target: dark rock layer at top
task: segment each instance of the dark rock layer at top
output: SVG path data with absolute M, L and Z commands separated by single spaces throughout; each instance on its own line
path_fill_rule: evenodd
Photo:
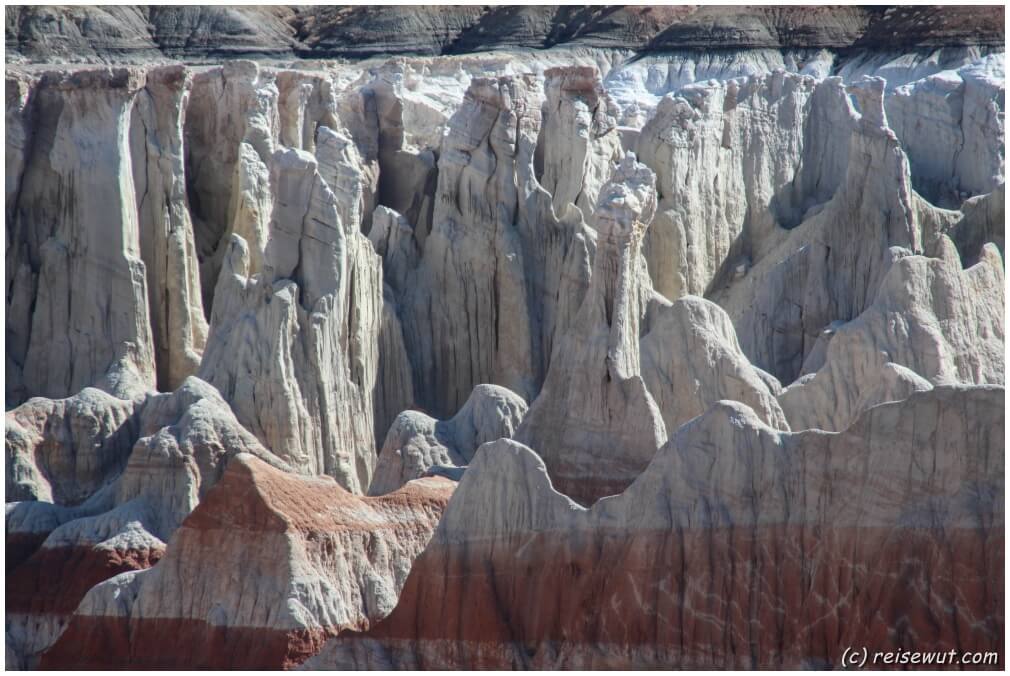
M 923 48 L 958 45 L 1001 45 L 1005 42 L 1004 9 L 1000 6 L 837 7 L 447 6 L 407 6 L 226 7 L 214 6 L 38 6 L 5 8 L 7 62 L 133 62 L 164 59 L 207 60 L 235 57 L 268 59 L 362 57 L 385 54 L 455 54 L 510 47 L 547 48 L 558 45 L 623 48 L 644 52 L 680 49 L 767 48 Z

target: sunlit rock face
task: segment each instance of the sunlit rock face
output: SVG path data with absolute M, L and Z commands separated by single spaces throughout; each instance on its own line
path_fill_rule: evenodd
M 864 645 L 870 650 L 897 650 L 905 640 L 893 628 L 907 626 L 934 649 L 1000 650 L 1003 608 L 998 600 L 999 572 L 1003 564 L 1002 460 L 1004 390 L 998 387 L 941 387 L 868 410 L 841 434 L 779 432 L 762 423 L 748 406 L 722 401 L 681 428 L 630 488 L 585 510 L 552 487 L 542 460 L 532 449 L 508 439 L 485 445 L 468 468 L 426 551 L 417 560 L 394 612 L 367 632 L 339 635 L 305 666 L 317 668 L 428 669 L 449 668 L 801 668 L 837 664 L 847 646 Z M 976 426 L 980 418 L 997 421 L 995 425 Z M 965 501 L 965 495 L 982 496 L 981 502 Z
M 245 453 L 232 461 L 216 487 L 180 526 L 159 564 L 148 570 L 124 573 L 90 589 L 58 643 L 42 657 L 42 668 L 148 666 L 281 668 L 292 666 L 318 650 L 324 639 L 346 628 L 363 628 L 392 611 L 415 556 L 423 549 L 455 485 L 444 477 L 419 480 L 384 498 L 365 498 L 348 493 L 329 478 L 306 478 L 274 468 Z M 204 582 L 194 586 L 190 581 L 197 572 Z
M 1002 7 L 130 7 L 15 7 L 7 10 L 5 193 L 7 665 L 19 668 L 837 668 L 844 649 L 999 651 L 1003 651 L 1005 290 L 1005 94 Z

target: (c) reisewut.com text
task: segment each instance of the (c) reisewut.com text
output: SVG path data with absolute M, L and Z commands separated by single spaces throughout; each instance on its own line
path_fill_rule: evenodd
M 942 651 L 910 651 L 904 650 L 874 651 L 864 648 L 847 648 L 842 654 L 842 668 L 876 668 L 884 666 L 949 666 L 953 665 L 964 666 L 995 666 L 999 664 L 998 651 L 960 651 L 953 649 Z

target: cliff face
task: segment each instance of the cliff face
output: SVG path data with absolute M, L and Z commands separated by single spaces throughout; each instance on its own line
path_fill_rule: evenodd
M 416 562 L 395 612 L 368 632 L 335 638 L 305 667 L 393 669 L 490 668 L 570 669 L 691 668 L 807 668 L 837 665 L 846 646 L 866 645 L 870 651 L 898 649 L 912 641 L 942 650 L 1000 650 L 1002 626 L 1003 521 L 996 495 L 1002 495 L 1003 389 L 939 388 L 869 410 L 842 434 L 778 432 L 761 423 L 749 407 L 724 401 L 682 427 L 626 492 L 583 510 L 553 488 L 540 458 L 529 448 L 507 439 L 484 445 L 467 471 L 428 548 Z M 995 426 L 971 427 L 978 416 L 1000 420 Z M 968 505 L 965 494 L 993 496 Z
M 562 45 L 654 51 L 688 48 L 849 48 L 891 49 L 964 45 L 1002 45 L 1005 37 L 1002 8 L 994 7 L 689 7 L 567 7 L 550 5 L 531 7 L 352 7 L 12 7 L 5 10 L 5 35 L 8 59 L 44 62 L 59 59 L 94 62 L 160 58 L 191 59 L 239 57 L 286 58 L 328 58 L 394 54 L 436 55 L 469 53 L 499 48 L 546 48 Z
M 1001 8 L 149 7 L 8 7 L 5 120 L 7 664 L 18 666 L 118 668 L 730 668 L 838 666 L 842 650 L 1003 650 L 1005 90 Z

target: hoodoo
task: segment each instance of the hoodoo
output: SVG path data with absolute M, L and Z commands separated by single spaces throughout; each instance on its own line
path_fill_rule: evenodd
M 19 669 L 837 669 L 850 648 L 897 656 L 955 654 L 954 667 L 1004 668 L 1005 452 L 1005 17 L 1003 7 L 435 6 L 30 6 L 5 8 L 5 320 L 6 666 Z

